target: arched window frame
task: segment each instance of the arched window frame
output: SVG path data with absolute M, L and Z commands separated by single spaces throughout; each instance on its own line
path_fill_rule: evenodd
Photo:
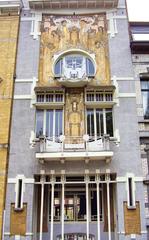
M 89 66 L 85 65 L 86 71 L 85 73 L 85 77 L 94 77 L 96 73 L 96 65 L 95 58 L 94 54 L 90 54 L 85 51 L 80 50 L 76 50 L 76 49 L 74 50 L 69 50 L 65 52 L 54 57 L 53 72 L 53 73 L 56 78 L 65 77 L 63 74 L 63 68 L 64 62 L 67 56 L 74 56 L 72 55 L 76 56 L 79 55 L 77 56 L 82 56 L 84 58 L 85 62 L 86 65 L 87 61 L 88 63 L 92 63 L 93 69 L 94 67 L 94 72 L 93 74 L 89 74 L 88 72 L 89 70 Z M 58 71 L 56 75 L 55 71 L 55 67 L 58 62 L 60 63 L 60 66 L 61 70 L 59 74 Z

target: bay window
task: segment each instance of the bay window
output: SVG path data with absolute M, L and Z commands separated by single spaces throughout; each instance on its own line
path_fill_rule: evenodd
M 96 108 L 88 108 L 87 111 L 87 133 L 90 137 L 94 137 L 96 139 L 99 137 L 103 136 L 104 134 L 108 134 L 111 136 L 113 136 L 113 126 L 112 113 L 112 109 L 106 108 L 108 109 Z

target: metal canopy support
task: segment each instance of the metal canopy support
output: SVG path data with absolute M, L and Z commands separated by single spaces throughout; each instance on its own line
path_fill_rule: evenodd
M 51 228 L 50 239 L 53 240 L 53 230 L 54 216 L 54 182 L 52 178 L 51 191 Z
M 40 229 L 39 240 L 42 240 L 43 228 L 43 212 L 44 198 L 44 187 L 45 177 L 43 176 L 42 175 L 40 180 L 41 184 L 41 202 L 40 217 Z
M 110 208 L 110 193 L 109 189 L 110 181 L 110 177 L 108 173 L 106 177 L 107 183 L 106 182 L 107 186 L 107 203 L 108 217 L 108 240 L 111 240 L 111 223 Z
M 62 240 L 64 240 L 64 190 L 65 192 L 64 183 L 64 176 L 62 176 L 63 180 L 62 178 L 62 209 L 61 222 L 61 230 Z
M 86 226 L 87 240 L 89 240 L 89 176 L 87 176 L 85 177 L 86 187 Z
M 100 179 L 99 175 L 96 176 L 97 180 L 97 184 L 96 182 L 97 190 L 97 232 L 98 240 L 102 239 L 101 238 L 100 234 L 101 236 L 100 225 L 100 190 L 99 189 Z

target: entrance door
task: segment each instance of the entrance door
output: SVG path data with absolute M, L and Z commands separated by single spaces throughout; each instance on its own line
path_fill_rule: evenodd
M 66 192 L 65 199 L 64 211 L 65 217 L 65 221 L 81 221 L 85 220 L 86 212 L 86 203 L 85 192 L 79 193 L 72 193 L 70 194 Z

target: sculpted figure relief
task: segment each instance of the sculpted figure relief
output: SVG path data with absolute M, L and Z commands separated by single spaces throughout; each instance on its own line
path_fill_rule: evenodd
M 75 15 L 69 16 L 49 16 L 45 15 L 42 22 L 41 27 L 41 54 L 40 58 L 42 59 L 41 63 L 42 67 L 39 70 L 45 72 L 39 76 L 43 76 L 42 82 L 50 82 L 54 84 L 54 80 L 48 80 L 54 78 L 53 72 L 52 70 L 54 55 L 61 52 L 72 49 L 81 49 L 95 55 L 95 60 L 98 64 L 106 67 L 106 64 L 108 56 L 107 37 L 105 15 L 101 15 L 89 16 L 79 16 Z M 95 78 L 99 79 L 102 79 L 103 83 L 109 81 L 105 78 L 109 78 L 109 74 L 107 75 L 102 72 L 100 67 L 96 73 Z M 107 68 L 106 73 L 110 72 Z M 96 79 L 94 80 L 96 85 Z M 57 85 L 56 80 L 55 83 Z

